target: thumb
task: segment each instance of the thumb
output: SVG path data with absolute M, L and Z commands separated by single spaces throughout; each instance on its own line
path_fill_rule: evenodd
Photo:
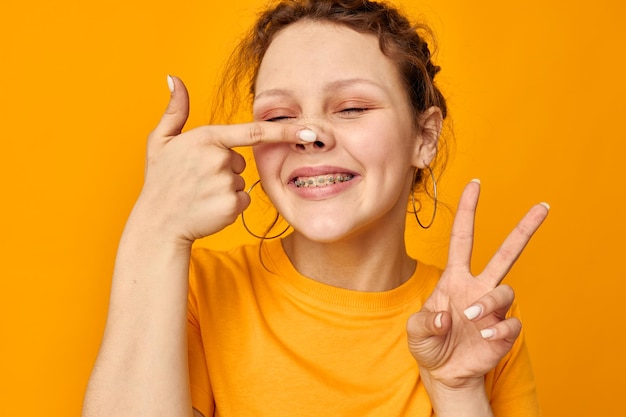
M 171 93 L 168 105 L 160 121 L 150 136 L 155 138 L 160 142 L 167 142 L 173 136 L 180 134 L 187 120 L 189 113 L 189 99 L 188 92 L 183 82 L 178 77 L 167 75 L 168 86 Z
M 444 311 L 438 312 L 432 312 L 423 310 L 412 315 L 407 322 L 407 331 L 409 346 L 411 351 L 414 355 L 424 350 L 425 346 L 432 342 L 432 338 L 446 334 L 450 330 L 452 322 L 450 314 Z

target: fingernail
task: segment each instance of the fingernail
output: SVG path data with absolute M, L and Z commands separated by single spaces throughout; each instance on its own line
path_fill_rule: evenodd
M 442 317 L 443 313 L 441 312 L 440 312 L 436 315 L 434 323 L 437 328 L 441 328 L 442 326 Z
M 306 129 L 305 129 L 298 131 L 298 136 L 302 141 L 311 143 L 316 141 L 317 139 L 317 135 L 314 131 Z
M 480 331 L 481 335 L 485 340 L 494 336 L 495 332 L 493 329 L 487 328 L 489 329 L 484 329 Z
M 539 204 L 545 207 L 549 210 L 550 210 L 551 206 L 546 202 L 542 202 Z
M 167 82 L 170 93 L 173 93 L 175 88 L 174 81 L 172 77 L 168 74 L 167 77 Z
M 464 310 L 464 315 L 470 320 L 472 320 L 476 318 L 480 315 L 482 311 L 482 307 L 478 305 L 473 305 Z
M 480 179 L 474 178 L 476 179 L 473 179 L 469 182 L 474 182 L 479 184 L 481 183 Z

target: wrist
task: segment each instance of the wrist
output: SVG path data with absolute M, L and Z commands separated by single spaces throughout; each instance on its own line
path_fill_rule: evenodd
M 439 417 L 494 417 L 491 408 L 485 389 L 484 378 L 479 378 L 465 381 L 461 384 L 453 385 L 442 382 L 436 379 L 426 370 L 420 367 L 420 376 L 429 395 L 435 414 Z
M 187 238 L 181 231 L 183 228 L 175 224 L 175 222 L 149 202 L 144 201 L 140 197 L 133 208 L 126 223 L 123 237 L 144 242 L 153 247 L 169 248 L 186 253 L 190 252 L 194 239 Z

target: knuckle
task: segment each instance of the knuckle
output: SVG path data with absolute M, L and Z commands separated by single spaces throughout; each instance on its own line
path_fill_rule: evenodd
M 529 238 L 533 235 L 534 231 L 534 229 L 528 225 L 523 222 L 520 222 L 516 227 L 517 232 L 523 236 L 527 238 Z
M 506 284 L 502 284 L 501 286 L 500 284 L 500 289 L 507 298 L 507 299 L 511 299 L 511 300 L 515 298 L 515 292 L 513 288 L 510 285 Z
M 464 230 L 456 230 L 451 233 L 451 238 L 460 242 L 471 241 L 473 237 L 472 233 L 469 232 Z
M 291 133 L 290 132 L 286 125 L 280 125 L 281 128 L 280 133 L 280 137 L 281 141 L 289 141 Z
M 197 143 L 205 145 L 211 145 L 217 140 L 215 132 L 210 126 L 201 126 L 193 129 L 194 135 L 197 139 Z
M 234 186 L 236 191 L 243 191 L 245 188 L 245 181 L 241 176 L 237 175 L 234 180 Z
M 164 112 L 164 114 L 168 115 L 169 116 L 174 116 L 184 118 L 182 117 L 186 118 L 189 116 L 189 112 L 188 108 L 184 107 L 182 107 L 171 101 L 170 101 Z
M 211 140 L 215 138 L 215 135 L 216 133 L 212 126 L 208 125 L 205 125 L 200 128 L 202 130 L 200 130 L 203 136 Z
M 253 123 L 249 130 L 249 138 L 252 143 L 263 142 L 263 141 L 265 137 L 265 130 L 263 126 L 259 123 Z
M 233 191 L 234 192 L 242 191 L 245 186 L 245 182 L 243 178 L 241 176 L 237 175 L 230 175 L 227 180 L 226 184 L 226 188 Z
M 236 216 L 248 205 L 245 203 L 249 202 L 249 198 L 248 194 L 243 191 L 234 191 L 230 194 L 229 207 L 230 211 Z
M 505 261 L 507 262 L 511 262 L 512 263 L 517 258 L 517 254 L 513 251 L 507 247 L 500 247 L 498 250 L 499 257 Z
M 509 320 L 511 320 L 514 326 L 517 330 L 519 332 L 523 326 L 521 321 L 520 319 L 516 317 L 513 317 Z
M 506 320 L 505 324 L 508 328 L 510 332 L 513 336 L 517 337 L 519 334 L 522 328 L 522 324 L 520 320 L 517 318 L 513 317 Z
M 487 306 L 490 310 L 496 307 L 499 303 L 497 297 L 495 296 L 493 292 L 486 294 L 481 301 L 483 304 Z
M 248 193 L 242 191 L 242 192 L 237 193 L 239 194 L 239 199 L 240 205 L 238 211 L 241 212 L 247 208 L 250 204 L 251 203 L 251 199 Z
M 234 151 L 230 150 L 231 154 L 231 165 L 235 173 L 239 174 L 245 170 L 246 166 L 247 165 L 244 157 L 238 153 Z

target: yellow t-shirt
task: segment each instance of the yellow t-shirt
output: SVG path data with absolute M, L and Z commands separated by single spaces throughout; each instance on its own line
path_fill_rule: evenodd
M 400 287 L 384 292 L 360 292 L 328 286 L 299 274 L 288 259 L 278 239 L 258 245 L 244 246 L 225 254 L 205 249 L 194 249 L 190 269 L 189 314 L 189 357 L 190 381 L 193 406 L 206 416 L 237 417 L 315 416 L 386 417 L 404 416 L 421 417 L 433 415 L 430 401 L 420 378 L 416 362 L 409 352 L 406 337 L 406 321 L 411 314 L 418 311 L 433 289 L 441 273 L 439 269 L 419 263 L 412 277 Z M 532 373 L 526 349 L 521 336 L 512 350 L 486 378 L 487 390 L 495 416 L 530 417 L 539 415 Z

